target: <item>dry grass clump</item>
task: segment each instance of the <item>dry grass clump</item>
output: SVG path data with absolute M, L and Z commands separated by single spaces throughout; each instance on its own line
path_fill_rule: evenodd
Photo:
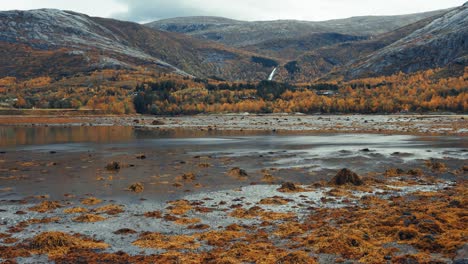
M 265 221 L 278 220 L 285 220 L 292 219 L 296 217 L 296 213 L 292 213 L 274 212 L 265 210 L 258 206 L 254 206 L 246 210 L 246 209 L 241 208 L 237 208 L 232 212 L 230 214 L 231 217 L 242 218 L 250 219 L 255 218 L 259 218 Z
M 199 248 L 200 244 L 196 242 L 194 236 L 178 235 L 172 236 L 168 235 L 164 235 L 160 233 L 151 233 L 147 232 L 140 235 L 138 239 L 132 243 L 133 245 L 144 248 L 162 249 L 171 250 L 179 250 L 184 249 L 188 250 L 191 249 L 191 250 Z
M 330 184 L 337 185 L 346 185 L 348 184 L 358 186 L 363 185 L 363 182 L 361 178 L 355 173 L 348 169 L 344 168 L 345 169 L 340 170 L 336 175 L 330 182 Z
M 66 233 L 60 232 L 50 231 L 52 232 L 44 232 L 37 235 L 30 240 L 28 244 L 28 249 L 34 254 L 47 254 L 50 256 L 61 256 L 66 254 L 72 249 L 104 249 L 108 247 L 108 245 L 104 243 L 100 242 L 96 242 L 89 239 L 76 237 Z
M 75 207 L 73 208 L 68 208 L 64 210 L 64 213 L 69 214 L 81 213 L 85 213 L 89 212 L 89 210 L 85 208 L 81 207 Z
M 207 263 L 276 263 L 280 264 L 293 263 L 303 263 L 312 264 L 316 263 L 315 259 L 311 257 L 304 251 L 292 252 L 278 248 L 275 245 L 268 241 L 250 241 L 248 242 L 238 242 L 233 244 L 227 248 L 215 250 L 211 252 L 211 262 Z
M 121 166 L 119 162 L 114 161 L 109 163 L 108 163 L 105 168 L 110 171 L 116 171 L 120 170 Z
M 282 238 L 286 238 L 294 236 L 299 236 L 304 234 L 307 229 L 305 225 L 300 223 L 296 221 L 287 221 L 289 222 L 282 223 L 277 226 L 275 231 L 274 232 L 275 235 L 280 237 Z
M 231 169 L 226 173 L 230 176 L 243 181 L 248 179 L 248 175 L 246 171 L 238 167 L 235 167 Z
M 325 253 L 338 254 L 347 259 L 352 259 L 364 263 L 385 263 L 387 258 L 396 259 L 397 248 L 383 246 L 390 243 L 408 244 L 421 251 L 417 256 L 417 260 L 421 263 L 426 263 L 432 258 L 431 254 L 437 253 L 449 258 L 453 258 L 457 250 L 466 245 L 466 198 L 468 193 L 465 181 L 453 189 L 446 190 L 442 192 L 424 193 L 413 193 L 410 201 L 405 197 L 395 197 L 388 201 L 371 196 L 366 196 L 361 199 L 363 207 L 353 207 L 337 209 L 328 208 L 316 209 L 306 222 L 306 229 L 311 232 L 302 238 L 298 237 L 294 238 L 301 246 L 311 247 L 318 253 Z
M 398 168 L 389 168 L 391 169 L 386 170 L 384 174 L 385 177 L 397 177 L 405 174 L 405 173 L 402 169 Z
M 207 163 L 200 163 L 199 162 L 198 167 L 203 168 L 207 168 L 211 167 L 211 164 Z
M 207 244 L 213 246 L 222 247 L 228 245 L 233 241 L 245 240 L 247 236 L 247 232 L 242 232 L 239 230 L 211 230 L 203 233 L 197 234 L 198 239 L 201 241 L 206 241 Z
M 345 197 L 352 198 L 354 197 L 353 193 L 349 190 L 341 188 L 334 188 L 329 191 L 325 193 L 329 196 L 340 197 Z
M 268 205 L 283 205 L 287 204 L 292 200 L 288 199 L 283 198 L 285 197 L 274 196 L 274 197 L 265 198 L 259 201 L 259 204 Z
M 51 211 L 53 211 L 58 208 L 61 208 L 62 206 L 59 202 L 53 201 L 44 201 L 39 204 L 35 206 L 29 208 L 30 211 L 33 211 L 41 213 L 45 213 Z
M 314 259 L 310 257 L 308 253 L 301 251 L 297 251 L 288 254 L 285 256 L 278 259 L 275 264 L 313 264 L 317 263 Z
M 183 175 L 176 177 L 176 181 L 182 181 L 191 182 L 195 180 L 196 179 L 196 175 L 192 172 L 188 172 L 190 173 L 184 173 Z
M 86 214 L 73 218 L 74 223 L 75 222 L 83 222 L 81 223 L 88 222 L 97 222 L 106 220 L 106 218 L 98 215 L 92 214 Z
M 192 218 L 180 217 L 182 218 L 178 218 L 173 222 L 180 225 L 191 225 L 196 224 L 201 222 L 201 219 L 197 218 Z
M 444 172 L 448 170 L 447 165 L 444 163 L 433 160 L 428 160 L 426 161 L 425 162 L 426 166 L 432 170 L 432 171 L 439 172 Z
M 305 189 L 291 182 L 284 182 L 278 190 L 277 188 L 277 191 L 287 193 L 304 192 L 305 190 Z
M 264 174 L 261 180 L 262 182 L 271 183 L 275 181 L 277 179 L 274 176 L 268 173 L 264 173 Z
M 95 197 L 91 197 L 87 198 L 81 201 L 82 204 L 87 205 L 95 205 L 99 204 L 103 202 L 102 200 Z
M 121 213 L 124 212 L 123 207 L 122 205 L 118 205 L 110 204 L 112 205 L 107 205 L 94 209 L 93 212 L 104 213 L 108 214 L 109 215 L 116 215 Z
M 128 189 L 129 191 L 137 193 L 140 193 L 144 191 L 144 187 L 142 183 L 138 182 L 136 183 L 135 183 L 129 186 Z
M 160 211 L 152 211 L 144 213 L 144 216 L 150 218 L 162 218 L 163 216 L 162 212 Z
M 168 209 L 170 213 L 177 215 L 182 215 L 193 209 L 193 207 L 188 200 L 179 200 L 177 201 L 169 202 L 170 206 L 166 208 Z

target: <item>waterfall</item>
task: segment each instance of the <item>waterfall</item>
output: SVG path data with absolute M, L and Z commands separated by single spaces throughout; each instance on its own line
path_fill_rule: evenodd
M 268 78 L 268 81 L 272 81 L 276 72 L 277 68 L 275 67 L 271 73 Z

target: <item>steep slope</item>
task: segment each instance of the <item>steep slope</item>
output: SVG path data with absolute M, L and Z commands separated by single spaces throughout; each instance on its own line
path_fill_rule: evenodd
M 433 21 L 424 27 L 415 31 L 407 36 L 371 54 L 355 63 L 345 75 L 349 78 L 383 75 L 389 75 L 401 71 L 407 73 L 438 67 L 445 67 L 452 64 L 458 64 L 464 68 L 468 63 L 468 2 L 461 7 L 456 9 Z
M 363 41 L 346 42 L 320 48 L 303 54 L 293 61 L 297 67 L 294 72 L 288 71 L 284 69 L 280 71 L 279 78 L 286 81 L 305 81 L 321 77 L 328 74 L 331 70 L 339 71 L 340 69 L 349 67 L 352 63 L 405 37 L 411 34 L 415 31 L 424 27 L 444 14 L 424 19 L 417 22 L 387 33 L 379 35 Z
M 193 75 L 199 77 L 205 77 L 213 75 L 232 80 L 242 79 L 247 80 L 257 80 L 266 78 L 272 68 L 252 61 L 255 54 L 226 47 L 217 43 L 198 40 L 181 34 L 153 30 L 139 24 L 108 19 L 91 17 L 73 12 L 47 9 L 41 10 L 0 12 L 0 44 L 3 48 L 0 69 L 0 76 L 14 75 L 20 77 L 26 77 L 50 74 L 57 76 L 67 75 L 75 71 L 89 71 L 99 68 L 131 68 L 141 66 L 167 71 L 173 71 L 186 75 Z M 34 63 L 28 64 L 28 58 Z

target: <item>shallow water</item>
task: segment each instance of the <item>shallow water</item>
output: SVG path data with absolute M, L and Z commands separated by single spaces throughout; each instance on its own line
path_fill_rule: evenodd
M 211 191 L 228 188 L 233 188 L 261 182 L 263 169 L 275 169 L 268 171 L 279 181 L 295 181 L 307 184 L 322 179 L 330 179 L 339 168 L 347 167 L 361 174 L 372 172 L 381 172 L 390 167 L 410 168 L 430 158 L 442 159 L 461 164 L 468 158 L 468 139 L 461 137 L 421 137 L 405 135 L 345 134 L 277 134 L 269 132 L 198 131 L 182 130 L 143 130 L 126 127 L 17 127 L 0 127 L 0 151 L 6 152 L 0 155 L 0 189 L 11 188 L 7 191 L 0 192 L 0 199 L 10 199 L 32 195 L 48 194 L 52 197 L 62 197 L 66 193 L 77 195 L 93 194 L 111 199 L 125 197 L 129 199 L 162 199 L 175 198 L 190 192 Z M 240 180 L 225 174 L 232 167 L 241 167 L 249 173 L 248 179 Z M 142 182 L 146 188 L 142 194 L 128 195 L 127 187 L 133 182 Z M 172 186 L 176 182 L 181 182 L 176 177 L 188 172 L 194 172 L 197 179 L 193 182 L 183 182 L 183 186 Z M 128 165 L 116 172 L 105 171 L 104 167 L 113 160 Z M 142 152 L 148 157 L 142 160 L 135 157 Z M 199 166 L 206 163 L 210 165 L 207 169 Z

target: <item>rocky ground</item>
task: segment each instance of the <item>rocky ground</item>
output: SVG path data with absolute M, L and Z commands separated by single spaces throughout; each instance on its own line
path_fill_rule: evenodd
M 323 132 L 383 133 L 398 134 L 445 135 L 468 135 L 468 115 L 462 115 L 303 115 L 299 114 L 293 115 L 280 114 L 264 115 L 235 114 L 231 115 L 205 115 L 170 117 L 132 116 L 71 117 L 23 116 L 0 116 L 0 125 L 16 125 L 37 126 L 52 125 L 85 126 L 91 125 L 104 126 L 129 126 L 164 129 L 189 129 L 212 130 L 238 130 L 283 131 L 292 132 L 296 131 Z

